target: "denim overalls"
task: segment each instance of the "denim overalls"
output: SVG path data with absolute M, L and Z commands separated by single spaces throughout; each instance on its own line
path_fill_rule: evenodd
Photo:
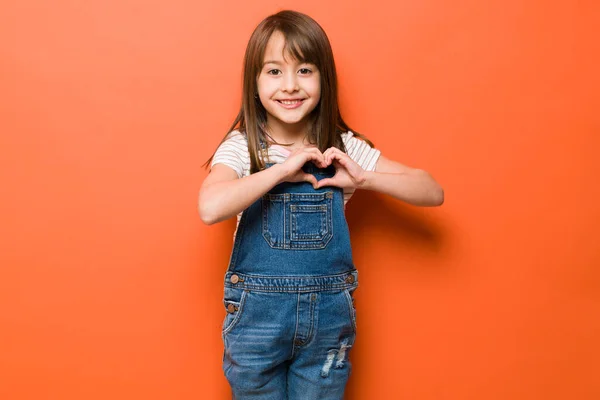
M 344 212 L 343 189 L 335 187 L 326 187 L 315 190 L 309 182 L 290 183 L 286 181 L 276 186 L 254 203 L 242 213 L 224 283 L 224 305 L 227 312 L 222 326 L 222 337 L 224 342 L 223 371 L 232 389 L 233 399 L 240 400 L 341 400 L 351 371 L 351 364 L 348 357 L 356 335 L 356 316 L 353 301 L 353 294 L 358 285 L 358 275 L 352 260 L 349 232 Z M 314 175 L 318 180 L 335 175 L 333 164 L 324 170 L 309 162 L 303 166 L 303 170 Z

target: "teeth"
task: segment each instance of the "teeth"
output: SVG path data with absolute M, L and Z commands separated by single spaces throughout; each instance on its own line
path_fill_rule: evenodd
M 291 105 L 295 104 L 301 101 L 302 100 L 296 100 L 290 101 L 284 100 L 280 100 L 280 101 L 282 104 Z

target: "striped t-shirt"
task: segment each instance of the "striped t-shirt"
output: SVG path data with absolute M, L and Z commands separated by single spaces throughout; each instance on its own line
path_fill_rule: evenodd
M 211 163 L 211 167 L 219 163 L 224 164 L 233 169 L 240 178 L 250 175 L 250 157 L 246 136 L 235 130 L 229 134 L 227 138 L 218 148 Z M 364 141 L 354 136 L 353 132 L 349 131 L 341 135 L 349 157 L 366 171 L 374 171 L 380 154 L 379 150 L 371 147 Z M 288 149 L 279 145 L 271 145 L 268 149 L 268 154 L 269 162 L 274 163 L 283 163 L 291 153 Z M 344 207 L 353 194 L 355 190 L 350 190 L 344 189 Z M 241 218 L 242 211 L 237 216 L 236 232 Z

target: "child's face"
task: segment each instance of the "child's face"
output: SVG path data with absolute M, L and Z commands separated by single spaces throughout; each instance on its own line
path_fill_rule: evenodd
M 289 54 L 286 61 L 283 57 L 283 49 L 285 44 L 284 35 L 276 30 L 267 43 L 262 68 L 257 81 L 259 98 L 267 112 L 267 122 L 270 128 L 278 127 L 284 129 L 288 126 L 306 122 L 307 117 L 319 102 L 321 91 L 320 74 L 315 65 L 308 63 L 303 63 L 293 59 Z

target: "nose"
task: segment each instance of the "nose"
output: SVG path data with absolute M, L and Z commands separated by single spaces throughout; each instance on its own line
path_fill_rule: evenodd
M 299 89 L 298 84 L 298 79 L 297 75 L 292 73 L 293 74 L 285 74 L 282 80 L 282 84 L 281 89 L 282 91 L 291 92 L 295 91 Z

